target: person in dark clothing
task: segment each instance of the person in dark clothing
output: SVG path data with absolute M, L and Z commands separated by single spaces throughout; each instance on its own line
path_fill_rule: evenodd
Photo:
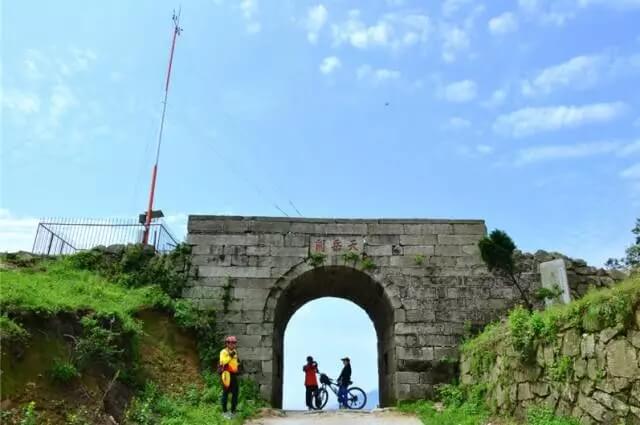
M 313 403 L 313 398 L 318 388 L 317 376 L 316 375 L 318 372 L 318 364 L 314 360 L 312 356 L 307 356 L 307 362 L 302 369 L 305 374 L 305 382 L 304 382 L 306 390 L 306 404 L 309 410 L 314 410 Z
M 349 356 L 341 359 L 343 363 L 343 368 L 338 378 L 337 379 L 337 383 L 339 387 L 338 395 L 339 407 L 342 409 L 347 408 L 347 391 L 348 387 L 351 383 L 351 375 L 352 373 Z

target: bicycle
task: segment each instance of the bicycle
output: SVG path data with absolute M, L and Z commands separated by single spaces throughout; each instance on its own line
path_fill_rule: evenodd
M 327 374 L 320 373 L 320 379 L 321 387 L 316 392 L 314 399 L 317 410 L 321 410 L 327 404 L 329 396 L 328 388 L 332 391 L 337 398 L 339 387 L 337 383 L 326 375 Z M 346 404 L 348 409 L 359 410 L 365 406 L 367 399 L 366 394 L 360 387 L 351 387 L 347 389 L 347 400 Z

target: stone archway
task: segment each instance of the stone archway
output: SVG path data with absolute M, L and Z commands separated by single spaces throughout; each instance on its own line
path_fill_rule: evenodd
M 271 294 L 276 303 L 273 312 L 273 327 L 272 355 L 273 363 L 271 403 L 275 406 L 282 407 L 283 371 L 283 344 L 286 327 L 294 313 L 307 302 L 324 297 L 334 297 L 349 300 L 359 306 L 368 314 L 376 331 L 378 343 L 378 383 L 380 394 L 380 402 L 384 407 L 395 403 L 394 382 L 393 376 L 395 360 L 394 339 L 394 309 L 382 285 L 363 272 L 348 266 L 326 266 L 308 270 L 293 278 L 287 279 L 288 284 Z
M 323 296 L 333 296 L 350 300 L 367 311 L 375 326 L 380 344 L 379 350 L 381 403 L 386 406 L 400 400 L 424 398 L 432 395 L 436 384 L 451 380 L 455 375 L 451 360 L 458 356 L 457 348 L 467 323 L 480 326 L 493 320 L 509 308 L 519 297 L 509 285 L 495 279 L 488 273 L 479 253 L 477 243 L 487 232 L 482 220 L 376 219 L 325 219 L 254 217 L 190 216 L 188 241 L 193 247 L 193 262 L 198 274 L 182 294 L 203 309 L 213 309 L 219 312 L 218 323 L 225 333 L 238 335 L 245 374 L 259 385 L 262 396 L 279 406 L 282 399 L 282 348 L 284 329 L 292 314 L 304 303 Z M 365 254 L 374 266 L 365 272 L 346 266 L 344 260 L 349 253 Z M 324 267 L 313 268 L 309 263 L 312 254 L 325 254 Z

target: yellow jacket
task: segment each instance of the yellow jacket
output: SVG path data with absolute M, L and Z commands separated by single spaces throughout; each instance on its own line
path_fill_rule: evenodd
M 227 371 L 231 373 L 238 373 L 239 363 L 238 355 L 236 351 L 231 351 L 226 348 L 223 348 L 220 353 L 219 363 L 222 367 L 223 371 Z

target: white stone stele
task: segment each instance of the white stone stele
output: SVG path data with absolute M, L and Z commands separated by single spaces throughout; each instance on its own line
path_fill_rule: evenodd
M 560 297 L 554 300 L 550 299 L 545 299 L 546 306 L 553 305 L 559 299 L 562 303 L 566 304 L 571 301 L 570 292 L 564 260 L 560 259 L 557 259 L 541 263 L 540 264 L 540 271 L 542 287 L 553 290 L 556 285 L 563 291 Z

